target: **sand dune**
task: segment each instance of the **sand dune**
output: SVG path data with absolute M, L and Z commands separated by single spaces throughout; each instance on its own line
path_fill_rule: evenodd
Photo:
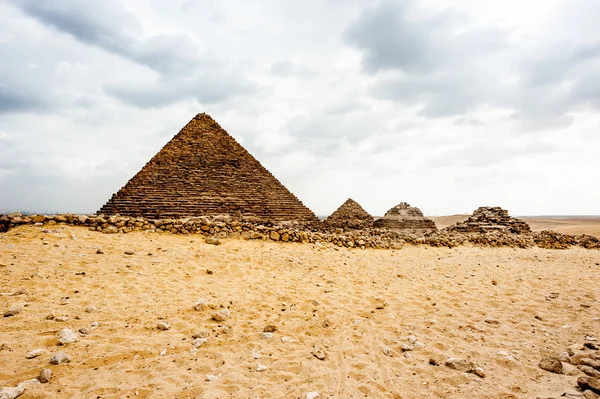
M 543 354 L 556 353 L 588 334 L 599 334 L 597 278 L 600 261 L 600 252 L 575 248 L 570 250 L 454 248 L 407 247 L 400 250 L 355 250 L 324 248 L 310 245 L 226 240 L 219 246 L 206 245 L 201 237 L 136 232 L 124 235 L 104 235 L 73 227 L 59 227 L 44 233 L 40 227 L 23 226 L 0 236 L 0 310 L 27 304 L 19 315 L 0 319 L 0 386 L 7 386 L 37 376 L 41 369 L 50 366 L 54 373 L 51 383 L 29 388 L 22 398 L 146 398 L 305 398 L 308 392 L 318 391 L 323 398 L 536 398 L 573 391 L 577 376 L 554 375 L 536 367 Z M 430 358 L 441 361 L 450 356 L 466 358 L 485 368 L 486 378 L 428 364 Z M 222 324 L 211 320 L 211 308 L 196 312 L 192 307 L 199 298 L 219 309 L 226 306 L 232 314 Z M 56 339 L 61 328 L 89 328 L 89 335 L 79 335 L 79 341 L 59 348 Z M 60 350 L 73 357 L 70 364 L 49 366 L 50 356 Z M 412 335 L 425 346 L 403 354 L 402 348 Z M 206 334 L 207 342 L 191 354 L 193 334 Z M 279 327 L 271 339 L 262 338 L 263 327 L 271 324 Z M 38 348 L 48 351 L 36 359 L 25 359 L 26 352 Z M 66 323 L 46 319 L 49 314 L 70 317 Z M 316 346 L 327 354 L 323 361 L 311 354 Z M 155 328 L 160 320 L 172 325 L 167 332 Z M 560 293 L 554 301 L 544 299 L 549 292 Z M 258 364 L 267 366 L 267 371 L 257 372 Z M 485 323 L 490 318 L 497 320 L 498 324 Z M 12 295 L 23 288 L 27 294 Z

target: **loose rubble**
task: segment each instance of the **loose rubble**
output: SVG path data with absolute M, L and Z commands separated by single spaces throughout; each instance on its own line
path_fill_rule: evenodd
M 235 238 L 247 240 L 277 241 L 316 244 L 327 244 L 340 247 L 355 248 L 398 249 L 405 245 L 425 245 L 451 248 L 467 244 L 490 247 L 511 247 L 526 248 L 534 246 L 550 249 L 564 249 L 573 246 L 578 246 L 589 249 L 600 249 L 600 239 L 589 235 L 568 235 L 550 231 L 534 232 L 517 222 L 499 221 L 507 225 L 502 228 L 477 228 L 457 228 L 452 226 L 442 230 L 424 229 L 413 229 L 399 230 L 375 227 L 358 230 L 349 229 L 345 230 L 339 229 L 332 230 L 321 223 L 313 222 L 275 222 L 249 217 L 235 218 L 229 215 L 221 215 L 180 219 L 166 219 L 154 220 L 115 215 L 91 215 L 81 219 L 76 215 L 24 215 L 15 213 L 0 216 L 0 232 L 22 225 L 32 225 L 38 223 L 45 225 L 63 225 L 84 226 L 94 231 L 103 232 L 111 226 L 120 233 L 128 233 L 134 231 L 148 231 L 158 233 L 185 234 L 197 234 L 222 238 Z

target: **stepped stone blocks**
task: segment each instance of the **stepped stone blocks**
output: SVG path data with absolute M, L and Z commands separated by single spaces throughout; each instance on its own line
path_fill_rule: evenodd
M 383 218 L 376 220 L 374 224 L 376 228 L 383 228 L 405 230 L 437 230 L 435 223 L 430 219 L 425 218 L 422 213 L 418 208 L 410 206 L 408 203 L 403 202 L 387 211 Z
M 447 228 L 447 230 L 465 233 L 484 233 L 496 231 L 505 231 L 517 234 L 525 233 L 531 231 L 530 226 L 524 221 L 509 216 L 508 211 L 498 207 L 480 207 L 465 221 L 456 224 Z
M 367 212 L 355 201 L 351 199 L 348 199 L 332 214 L 324 221 L 325 227 L 331 228 L 354 229 L 364 229 L 373 228 L 374 218 Z
M 224 214 L 256 218 L 271 221 L 291 221 L 318 222 L 318 218 L 215 121 L 205 113 L 197 115 L 143 167 L 140 171 L 99 210 L 98 214 L 115 214 L 152 219 L 178 218 Z

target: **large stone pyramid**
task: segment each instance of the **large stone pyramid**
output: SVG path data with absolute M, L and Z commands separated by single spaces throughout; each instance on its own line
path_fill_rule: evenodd
M 327 227 L 338 228 L 361 229 L 369 228 L 373 227 L 374 218 L 367 212 L 355 201 L 351 199 L 348 199 L 333 213 L 323 222 Z
M 418 208 L 410 206 L 407 202 L 402 202 L 386 212 L 385 216 L 375 221 L 375 227 L 380 228 L 384 228 L 406 230 L 436 230 L 437 228 L 434 222 L 430 219 L 424 217 L 422 212 Z
M 224 214 L 235 214 L 239 211 L 242 215 L 273 221 L 319 221 L 313 212 L 305 206 L 211 117 L 203 113 L 196 116 L 147 163 L 140 171 L 99 210 L 97 214 L 118 214 L 130 216 L 140 216 L 151 219 L 178 218 Z

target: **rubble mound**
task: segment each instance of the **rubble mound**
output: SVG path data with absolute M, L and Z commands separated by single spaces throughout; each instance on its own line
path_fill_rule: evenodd
M 349 198 L 333 213 L 324 221 L 325 228 L 359 229 L 373 228 L 374 218 L 367 212 L 355 201 Z
M 437 230 L 435 223 L 430 219 L 425 218 L 422 212 L 418 208 L 410 206 L 407 202 L 401 202 L 401 203 L 387 211 L 384 217 L 375 221 L 374 226 L 377 228 L 383 228 L 401 230 Z
M 498 207 L 479 207 L 468 219 L 453 226 L 448 227 L 447 230 L 464 233 L 484 233 L 496 231 L 506 231 L 515 234 L 527 233 L 531 231 L 529 225 L 523 221 L 509 216 L 508 211 Z

